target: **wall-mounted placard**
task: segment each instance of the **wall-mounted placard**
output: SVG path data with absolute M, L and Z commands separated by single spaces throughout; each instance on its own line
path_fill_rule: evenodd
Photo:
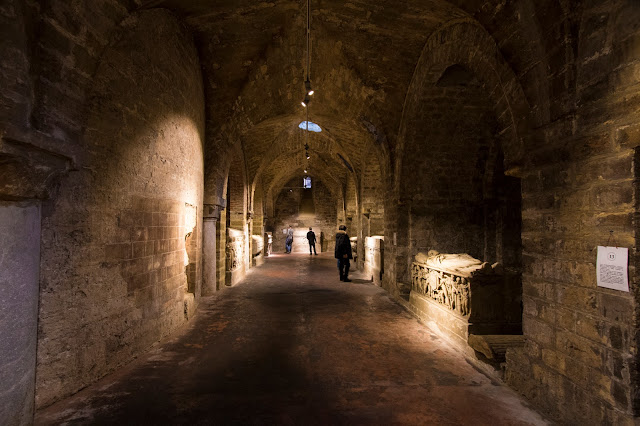
M 597 255 L 597 285 L 601 287 L 629 292 L 628 281 L 628 249 L 619 247 L 598 246 Z

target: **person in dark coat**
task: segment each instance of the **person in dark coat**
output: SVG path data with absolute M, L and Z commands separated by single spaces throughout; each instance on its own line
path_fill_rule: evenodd
M 311 256 L 314 253 L 317 255 L 315 244 L 316 242 L 316 238 L 315 234 L 312 230 L 312 227 L 309 227 L 309 231 L 307 234 L 307 238 L 309 243 L 310 253 Z M 312 252 L 313 249 L 313 253 Z
M 346 231 L 346 225 L 340 225 L 336 235 L 335 254 L 340 275 L 340 280 L 344 282 L 352 282 L 348 277 L 350 262 L 349 260 L 353 258 L 352 253 L 350 239 Z

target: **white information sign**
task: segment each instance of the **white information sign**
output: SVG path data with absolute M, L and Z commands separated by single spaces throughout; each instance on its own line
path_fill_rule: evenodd
M 601 287 L 629 292 L 628 281 L 628 248 L 598 246 L 597 257 L 597 285 Z

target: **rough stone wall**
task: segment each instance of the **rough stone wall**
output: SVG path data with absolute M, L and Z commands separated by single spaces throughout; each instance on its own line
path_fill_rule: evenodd
M 134 14 L 123 22 L 108 48 L 103 52 L 92 82 L 92 91 L 83 133 L 72 138 L 79 140 L 77 169 L 62 181 L 57 196 L 43 207 L 40 311 L 36 405 L 45 406 L 78 390 L 132 359 L 185 321 L 185 303 L 193 305 L 193 298 L 200 296 L 201 270 L 203 167 L 202 147 L 204 100 L 198 57 L 190 33 L 165 11 L 157 10 Z M 49 93 L 46 98 L 47 114 L 64 114 L 65 97 L 56 98 Z M 77 131 L 74 124 L 62 132 Z
M 571 112 L 539 130 L 544 143 L 529 155 L 529 167 L 523 178 L 523 218 L 524 310 L 523 325 L 527 343 L 523 351 L 513 351 L 508 355 L 507 380 L 537 405 L 549 411 L 557 418 L 569 423 L 612 424 L 631 424 L 631 415 L 638 412 L 637 259 L 637 162 L 634 156 L 640 141 L 637 122 L 640 117 L 640 87 L 638 78 L 640 50 L 640 6 L 634 2 L 584 2 L 583 8 L 568 17 L 576 30 L 573 40 L 547 40 L 551 45 L 571 41 L 575 50 L 574 80 L 564 79 L 555 82 L 552 104 Z M 630 249 L 630 293 L 598 288 L 596 284 L 596 245 L 608 245 L 609 231 L 613 231 L 613 244 Z
M 135 0 L 100 0 L 93 2 L 46 0 L 37 3 L 37 11 L 40 16 L 34 31 L 38 41 L 33 49 L 32 73 L 36 76 L 34 80 L 34 100 L 31 115 L 32 124 L 39 130 L 60 140 L 65 149 L 77 155 L 81 155 L 81 149 L 76 143 L 80 140 L 87 117 L 87 98 L 93 83 L 93 77 L 104 49 L 109 45 L 118 29 L 118 24 L 140 3 Z
M 34 7 L 26 2 L 18 0 L 6 0 L 0 7 L 0 53 L 3 59 L 0 68 L 0 85 L 3 89 L 0 95 L 0 121 L 4 127 L 9 124 L 26 127 L 33 100 L 32 96 L 33 84 L 30 71 L 32 59 L 31 47 L 33 42 L 31 38 L 33 33 Z

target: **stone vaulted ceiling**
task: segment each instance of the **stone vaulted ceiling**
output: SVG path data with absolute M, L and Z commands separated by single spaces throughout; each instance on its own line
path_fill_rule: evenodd
M 143 8 L 167 8 L 179 16 L 192 28 L 201 59 L 207 107 L 207 119 L 205 159 L 213 167 L 218 157 L 232 145 L 242 144 L 251 184 L 261 180 L 265 189 L 270 188 L 272 178 L 280 172 L 265 173 L 269 167 L 275 167 L 277 159 L 304 155 L 304 132 L 296 127 L 306 116 L 300 102 L 304 96 L 306 0 L 280 0 L 269 2 L 242 0 L 150 0 Z M 312 0 L 312 17 L 311 79 L 316 90 L 310 109 L 310 120 L 319 124 L 326 133 L 311 136 L 311 149 L 318 151 L 329 150 L 321 157 L 335 161 L 327 170 L 337 176 L 335 169 L 354 172 L 357 180 L 363 170 L 364 154 L 372 150 L 380 158 L 391 159 L 409 85 L 426 41 L 431 34 L 445 23 L 466 19 L 484 19 L 488 24 L 496 16 L 484 12 L 480 2 L 448 2 L 440 0 L 408 1 L 365 0 L 346 2 L 335 0 Z M 315 144 L 324 139 L 331 143 Z

